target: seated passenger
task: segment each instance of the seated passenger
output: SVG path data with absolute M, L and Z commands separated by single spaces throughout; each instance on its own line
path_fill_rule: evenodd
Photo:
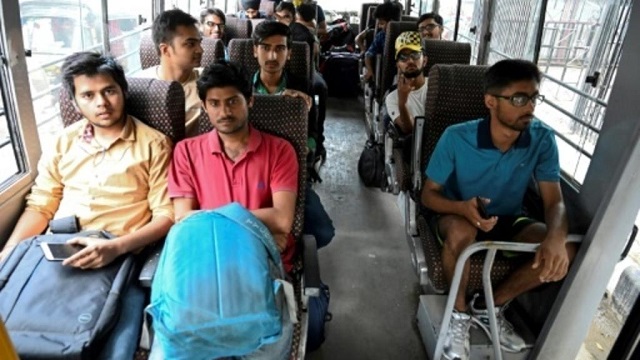
M 386 96 L 385 101 L 387 112 L 390 118 L 402 134 L 408 135 L 413 133 L 414 125 L 414 118 L 417 116 L 424 116 L 427 91 L 427 86 L 423 70 L 427 62 L 427 58 L 422 52 L 421 40 L 418 32 L 411 31 L 401 33 L 396 40 L 395 45 L 398 76 L 397 89 L 392 91 Z
M 317 107 L 316 130 L 316 158 L 322 161 L 326 160 L 326 150 L 324 146 L 324 123 L 326 116 L 326 103 L 328 95 L 328 88 L 324 79 L 318 70 L 316 60 L 319 54 L 319 43 L 318 38 L 314 35 L 315 31 L 315 27 L 309 27 L 308 24 L 313 24 L 313 19 L 315 19 L 315 6 L 310 4 L 302 4 L 297 8 L 301 11 L 296 12 L 296 10 L 292 3 L 285 2 L 281 2 L 276 9 L 276 20 L 289 26 L 291 30 L 291 37 L 293 41 L 298 41 L 308 43 L 311 54 L 310 62 L 314 68 L 311 94 L 318 96 L 318 104 L 312 104 Z
M 285 140 L 257 130 L 249 124 L 248 111 L 253 102 L 251 82 L 241 68 L 231 63 L 221 61 L 206 67 L 198 81 L 198 92 L 205 110 L 214 128 L 211 132 L 180 141 L 176 146 L 169 174 L 169 195 L 172 199 L 178 222 L 194 210 L 205 209 L 214 209 L 233 202 L 238 202 L 264 223 L 271 232 L 281 253 L 283 263 L 286 271 L 291 271 L 295 245 L 291 231 L 293 223 L 298 183 L 298 162 L 293 146 Z M 292 329 L 290 325 L 283 327 L 282 340 L 268 346 L 270 354 L 289 354 Z M 273 359 L 282 359 L 281 355 Z M 154 345 L 154 353 L 158 347 Z
M 25 209 L 0 255 L 0 260 L 4 259 L 19 242 L 46 231 L 50 219 L 77 216 L 80 230 L 105 230 L 116 236 L 113 240 L 84 237 L 72 238 L 69 243 L 84 246 L 82 250 L 63 261 L 61 265 L 90 270 L 108 265 L 120 255 L 136 251 L 164 237 L 173 223 L 174 213 L 167 191 L 167 170 L 171 158 L 172 144 L 165 135 L 125 113 L 125 100 L 128 87 L 123 69 L 113 58 L 90 52 L 83 52 L 69 55 L 62 66 L 63 85 L 72 98 L 73 103 L 84 119 L 66 127 L 58 137 L 54 147 L 44 151 L 38 165 L 38 175 L 27 199 Z M 123 312 L 118 323 L 112 332 L 112 340 L 105 350 L 114 358 L 132 358 L 137 345 L 126 333 L 139 334 L 145 294 L 137 285 L 131 284 L 123 295 Z
M 368 82 L 372 80 L 374 75 L 374 61 L 377 55 L 382 55 L 384 51 L 384 46 L 386 34 L 385 28 L 388 22 L 393 21 L 398 21 L 401 16 L 401 12 L 400 7 L 395 3 L 389 2 L 378 5 L 374 13 L 374 16 L 376 20 L 376 25 L 379 30 L 370 46 L 366 51 L 365 56 L 365 61 L 366 71 L 364 75 L 364 80 Z M 360 47 L 364 52 L 364 40 L 366 36 L 366 29 L 356 37 L 356 42 Z
M 226 18 L 224 12 L 217 8 L 207 8 L 202 11 L 200 15 L 200 24 L 202 36 L 206 38 L 210 38 L 222 40 L 224 44 L 225 60 L 229 60 L 229 54 L 227 45 L 229 40 L 225 35 Z
M 431 12 L 433 13 L 427 13 L 420 16 L 417 22 L 418 31 L 423 39 L 442 40 L 443 18 L 439 14 Z
M 183 87 L 185 94 L 186 127 L 187 135 L 196 134 L 197 122 L 201 109 L 201 105 L 197 92 L 196 81 L 199 76 L 199 72 L 203 51 L 201 44 L 201 36 L 197 28 L 198 21 L 190 15 L 178 9 L 164 11 L 154 21 L 152 29 L 152 37 L 160 58 L 160 65 L 151 67 L 139 72 L 134 76 L 152 78 L 162 80 L 179 82 Z
M 264 19 L 267 17 L 265 13 L 259 10 L 261 1 L 259 0 L 242 0 L 241 3 L 243 10 L 241 10 L 237 13 L 237 17 L 241 19 Z
M 281 23 L 273 21 L 266 21 L 257 25 L 252 35 L 254 44 L 254 54 L 261 68 L 254 74 L 252 82 L 256 94 L 282 95 L 303 98 L 311 109 L 311 99 L 308 94 L 309 90 L 305 86 L 303 79 L 299 79 L 284 69 L 286 63 L 290 56 L 291 36 L 289 27 Z M 305 218 L 304 233 L 314 235 L 319 248 L 327 245 L 332 239 L 334 235 L 334 228 L 331 220 L 322 205 L 319 198 L 311 188 L 309 181 L 306 190 Z M 315 149 L 315 134 L 313 124 L 314 114 L 310 113 L 309 135 L 308 146 L 312 153 Z
M 540 247 L 533 258 L 523 259 L 521 267 L 495 289 L 494 295 L 500 335 L 500 343 L 504 351 L 519 352 L 525 348 L 525 343 L 503 316 L 503 311 L 510 301 L 519 295 L 544 283 L 559 281 L 565 277 L 576 250 L 575 243 L 567 243 L 567 218 L 561 192 L 558 154 L 554 131 L 533 116 L 535 105 L 544 98 L 539 93 L 540 72 L 534 63 L 522 60 L 503 60 L 493 65 L 486 73 L 484 101 L 491 114 L 489 118 L 474 120 L 451 126 L 445 130 L 434 151 L 426 170 L 427 179 L 422 192 L 422 203 L 437 214 L 432 219 L 438 239 L 444 241 L 442 253 L 443 269 L 447 279 L 451 284 L 457 259 L 464 249 L 478 240 L 495 240 L 539 243 Z M 488 312 L 474 301 L 467 305 L 465 293 L 469 274 L 469 265 L 467 262 L 458 291 L 444 350 L 447 359 L 469 359 L 469 327 L 473 317 L 488 334 Z M 543 203 L 545 223 L 524 216 L 522 205 L 528 183 L 533 175 L 538 183 Z M 483 217 L 479 211 L 478 200 L 486 206 L 487 217 Z

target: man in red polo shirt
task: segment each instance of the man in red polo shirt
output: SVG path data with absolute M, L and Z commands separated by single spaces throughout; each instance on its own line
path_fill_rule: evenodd
M 294 250 L 294 241 L 290 234 L 293 222 L 298 183 L 298 166 L 296 154 L 291 144 L 285 140 L 259 131 L 250 126 L 248 120 L 248 108 L 253 104 L 252 85 L 245 73 L 236 65 L 222 61 L 208 66 L 201 75 L 197 83 L 199 98 L 214 128 L 212 132 L 183 140 L 176 145 L 169 173 L 169 194 L 173 202 L 177 222 L 194 210 L 216 208 L 235 201 L 246 207 L 270 229 L 282 253 L 282 259 L 286 271 L 290 271 Z

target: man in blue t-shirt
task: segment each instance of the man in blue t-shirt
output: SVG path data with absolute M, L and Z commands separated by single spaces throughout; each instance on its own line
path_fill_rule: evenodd
M 374 12 L 374 16 L 376 20 L 376 25 L 379 30 L 377 34 L 374 37 L 373 41 L 365 53 L 365 62 L 366 72 L 364 75 L 364 80 L 369 81 L 373 78 L 374 72 L 374 63 L 376 55 L 382 55 L 384 51 L 384 46 L 386 34 L 385 29 L 388 22 L 400 20 L 401 14 L 401 8 L 397 3 L 387 2 L 377 6 Z M 365 30 L 356 37 L 356 42 L 362 47 L 367 30 Z
M 506 280 L 495 289 L 494 296 L 498 319 L 501 347 L 507 352 L 521 352 L 526 346 L 523 340 L 501 315 L 507 303 L 515 297 L 546 282 L 554 282 L 563 279 L 576 250 L 575 244 L 567 243 L 567 219 L 561 191 L 558 152 L 553 131 L 533 116 L 535 105 L 544 99 L 539 93 L 540 72 L 534 63 L 522 60 L 503 60 L 492 66 L 485 75 L 485 103 L 491 113 L 489 118 L 475 120 L 451 126 L 443 134 L 436 147 L 426 170 L 427 179 L 422 192 L 422 203 L 437 214 L 431 220 L 439 239 L 443 241 L 442 259 L 445 277 L 451 284 L 457 259 L 463 251 L 477 240 L 496 240 L 541 243 L 534 257 L 527 261 Z M 469 327 L 473 319 L 489 334 L 487 310 L 482 308 L 475 299 L 467 306 L 465 292 L 468 280 L 469 266 L 467 262 L 457 295 L 444 349 L 446 359 L 469 359 Z M 524 216 L 522 205 L 527 186 L 532 176 L 537 181 L 544 206 L 544 223 Z

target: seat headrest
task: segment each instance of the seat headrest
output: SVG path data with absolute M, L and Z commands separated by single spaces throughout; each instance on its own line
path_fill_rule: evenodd
M 448 126 L 466 121 L 489 116 L 489 112 L 484 103 L 484 76 L 489 66 L 439 64 L 432 67 L 429 74 L 425 116 L 426 124 L 423 135 L 421 163 L 421 169 L 425 169 L 429 159 L 436 145 L 442 134 Z
M 175 143 L 185 137 L 185 95 L 182 86 L 178 83 L 146 78 L 127 78 L 129 90 L 126 102 L 126 112 L 165 134 Z M 62 88 L 59 94 L 60 113 L 64 127 L 84 118 L 76 109 L 66 90 Z

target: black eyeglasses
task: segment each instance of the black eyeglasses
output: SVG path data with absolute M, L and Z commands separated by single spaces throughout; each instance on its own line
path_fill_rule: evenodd
M 220 29 L 224 29 L 225 25 L 226 24 L 211 22 L 213 21 L 208 21 L 204 23 L 209 27 L 213 27 L 212 28 L 217 26 Z
M 496 98 L 507 99 L 514 107 L 522 107 L 527 105 L 530 100 L 535 106 L 541 104 L 544 100 L 544 95 L 536 94 L 530 96 L 526 94 L 521 93 L 517 93 L 510 96 L 506 96 L 494 94 L 490 94 Z
M 402 53 L 398 54 L 397 59 L 398 61 L 405 62 L 411 59 L 415 61 L 417 61 L 421 58 L 422 54 L 421 52 L 412 52 L 408 53 Z
M 435 29 L 441 25 L 435 24 L 427 24 L 429 25 L 419 26 L 418 29 L 420 32 L 425 31 L 431 31 Z

